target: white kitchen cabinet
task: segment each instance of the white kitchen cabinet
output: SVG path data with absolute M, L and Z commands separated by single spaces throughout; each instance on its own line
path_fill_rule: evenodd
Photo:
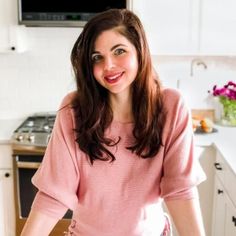
M 215 177 L 214 206 L 213 211 L 212 232 L 212 236 L 236 236 L 236 197 L 234 187 L 236 180 L 236 175 L 232 171 L 226 162 L 221 154 L 217 152 L 215 165 L 216 169 Z
M 225 228 L 225 236 L 235 236 L 236 234 L 236 208 L 232 203 L 230 199 L 226 198 L 227 202 L 226 207 L 226 211 Z
M 26 31 L 24 26 L 22 26 L 18 25 L 17 21 L 17 1 L 15 0 L 0 0 L 0 53 L 21 52 L 27 51 L 26 50 Z
M 236 175 L 230 170 L 228 170 L 225 175 L 225 187 L 228 193 L 226 196 L 227 203 L 226 210 L 226 220 L 225 235 L 229 236 L 234 235 L 236 235 L 236 190 L 235 186 L 236 180 Z
M 0 235 L 5 236 L 14 236 L 15 234 L 15 217 L 14 202 L 13 175 L 12 164 L 11 149 L 10 145 L 6 144 L 0 144 L 0 210 Z
M 0 169 L 0 210 L 1 208 L 0 215 L 0 235 L 7 236 L 14 236 L 15 234 L 15 221 L 14 212 L 13 183 L 13 174 L 11 169 Z
M 140 17 L 144 26 L 147 36 L 151 52 L 151 54 L 155 55 L 178 54 L 196 54 L 198 47 L 198 21 L 199 1 L 185 0 L 180 1 L 172 0 L 150 0 L 146 1 L 142 0 L 133 0 L 133 9 L 136 14 Z
M 213 201 L 212 201 L 214 194 L 214 164 L 216 152 L 215 148 L 212 145 L 208 146 L 201 146 L 197 145 L 199 146 L 195 146 L 195 155 L 199 160 L 201 166 L 207 177 L 207 179 L 199 185 L 198 186 L 199 197 L 203 220 L 206 235 L 210 236 L 211 234 L 212 217 Z
M 144 25 L 151 51 L 151 54 L 156 55 L 236 55 L 236 0 L 183 0 L 179 1 L 171 0 L 151 0 L 147 1 L 141 0 L 133 0 L 133 10 L 141 19 Z
M 200 52 L 204 54 L 229 55 L 236 55 L 236 13 L 236 0 L 200 0 L 201 5 L 200 13 L 201 11 L 200 20 Z

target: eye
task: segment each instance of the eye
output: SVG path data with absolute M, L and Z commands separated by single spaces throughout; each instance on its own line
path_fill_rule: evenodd
M 116 55 L 120 55 L 126 52 L 125 50 L 121 48 L 117 48 L 114 53 Z
M 93 56 L 92 54 L 92 62 L 95 63 L 100 61 L 101 59 L 102 61 L 102 56 L 98 54 L 94 54 Z

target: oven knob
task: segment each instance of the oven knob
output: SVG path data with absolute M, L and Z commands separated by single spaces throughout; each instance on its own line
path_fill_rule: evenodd
M 24 139 L 23 135 L 19 134 L 16 138 L 17 141 L 23 141 L 23 137 Z
M 44 125 L 44 130 L 47 131 L 48 131 L 50 127 L 48 126 L 50 125 Z
M 28 139 L 32 144 L 35 140 L 35 136 L 33 135 L 29 135 L 28 138 Z

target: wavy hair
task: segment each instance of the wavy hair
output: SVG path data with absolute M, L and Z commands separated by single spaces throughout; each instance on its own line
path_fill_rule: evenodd
M 132 109 L 134 120 L 134 126 L 133 130 L 134 142 L 132 146 L 126 147 L 132 152 L 143 158 L 150 158 L 155 156 L 162 145 L 162 133 L 166 115 L 164 109 L 160 83 L 153 69 L 148 45 L 143 27 L 138 17 L 132 12 L 126 9 L 112 9 L 101 13 L 92 18 L 85 26 L 74 45 L 71 54 L 71 60 L 76 79 L 77 89 L 76 95 L 72 103 L 74 111 L 76 123 L 76 140 L 80 149 L 88 155 L 92 164 L 97 159 L 107 161 L 107 160 L 114 161 L 115 157 L 108 149 L 109 146 L 117 145 L 120 139 L 116 141 L 106 137 L 104 133 L 111 123 L 113 118 L 113 114 L 108 101 L 108 91 L 95 80 L 93 73 L 93 69 L 92 54 L 94 50 L 95 41 L 100 34 L 104 31 L 112 29 L 116 31 L 128 39 L 135 47 L 137 51 L 138 61 L 138 72 L 137 76 L 132 84 L 132 100 Z

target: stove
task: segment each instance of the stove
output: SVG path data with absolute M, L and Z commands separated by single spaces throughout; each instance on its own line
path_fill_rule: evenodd
M 34 175 L 41 164 L 45 153 L 46 147 L 50 138 L 56 117 L 56 113 L 37 113 L 27 117 L 14 132 L 11 139 L 12 143 L 13 159 L 14 188 L 15 208 L 15 221 L 16 225 L 15 230 L 16 230 L 15 235 L 20 235 L 30 212 L 33 201 L 38 190 L 32 183 L 31 180 Z M 50 235 L 54 236 L 59 235 L 67 229 L 70 223 L 70 219 L 72 218 L 72 212 L 68 211 L 64 216 L 57 224 L 57 225 Z
M 14 132 L 11 139 L 13 144 L 24 145 L 40 147 L 46 147 L 50 137 L 52 131 L 56 116 L 56 113 L 37 113 L 33 115 L 28 117 Z

